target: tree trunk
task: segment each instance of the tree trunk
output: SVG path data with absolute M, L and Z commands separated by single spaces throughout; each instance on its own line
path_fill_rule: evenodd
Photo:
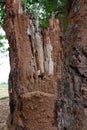
M 62 44 L 61 40 L 62 36 L 60 24 L 59 20 L 56 20 L 53 16 L 49 21 L 49 27 L 41 33 L 39 28 L 38 21 L 30 14 L 30 18 L 23 9 L 21 2 L 21 0 L 7 0 L 6 7 L 6 14 L 4 24 L 4 28 L 6 32 L 9 43 L 10 49 L 9 47 L 10 62 L 11 70 L 9 78 L 9 86 L 10 106 L 9 125 L 9 130 L 69 130 L 87 130 L 87 39 L 86 35 L 87 31 L 87 4 L 86 0 L 73 0 L 72 5 L 69 16 L 68 26 L 64 38 L 62 64 L 61 57 L 62 48 Z M 62 65 L 62 71 L 60 70 Z
M 70 11 L 68 24 L 66 33 L 65 34 L 64 39 L 63 56 L 62 75 L 62 82 L 59 88 L 58 107 L 57 111 L 58 115 L 58 130 L 87 130 L 87 35 L 87 0 L 73 0 L 72 7 Z
M 10 63 L 11 69 L 9 77 L 9 91 L 10 103 L 9 101 L 10 107 L 10 112 L 8 126 L 9 130 L 57 130 L 56 121 L 55 123 L 56 115 L 56 107 L 57 93 L 58 87 L 61 77 L 61 60 L 62 44 L 61 40 L 62 36 L 62 33 L 60 24 L 59 20 L 58 20 L 53 17 L 49 19 L 49 26 L 46 30 L 45 28 L 42 34 L 39 28 L 38 22 L 39 21 L 35 19 L 31 13 L 30 17 L 26 13 L 22 6 L 21 0 L 7 0 L 6 5 L 6 13 L 4 23 L 4 29 L 6 32 L 9 43 L 10 48 L 9 49 Z

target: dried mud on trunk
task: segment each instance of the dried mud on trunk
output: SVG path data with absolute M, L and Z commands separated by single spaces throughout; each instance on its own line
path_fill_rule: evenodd
M 4 29 L 7 35 L 8 40 L 10 48 L 9 49 L 10 63 L 11 69 L 9 77 L 9 85 L 10 107 L 9 125 L 9 130 L 69 130 L 87 130 L 87 35 L 86 37 L 87 31 L 87 0 L 79 0 L 73 1 L 72 7 L 70 12 L 69 17 L 67 28 L 64 38 L 64 42 L 62 42 L 62 34 L 61 25 L 60 21 L 53 17 L 49 19 L 49 28 L 44 29 L 42 33 L 39 29 L 38 21 L 34 18 L 30 18 L 28 14 L 25 11 L 22 6 L 21 0 L 7 0 L 6 5 L 6 13 L 4 21 Z
M 38 20 L 34 18 L 29 17 L 29 15 L 24 11 L 22 7 L 21 0 L 17 0 L 13 1 L 8 0 L 6 3 L 6 13 L 4 21 L 4 29 L 6 33 L 9 43 L 9 47 L 10 65 L 11 69 L 9 77 L 9 86 L 10 108 L 10 113 L 9 120 L 8 124 L 9 130 L 57 130 L 56 124 L 55 121 L 56 110 L 55 109 L 57 97 L 57 93 L 58 87 L 61 77 L 61 69 L 62 41 L 61 43 L 62 35 L 61 23 L 59 20 L 52 16 L 49 20 L 49 27 L 44 29 L 41 33 L 41 31 L 38 24 Z
M 0 130 L 7 130 L 7 120 L 9 112 L 9 99 L 7 98 L 3 99 L 0 99 Z

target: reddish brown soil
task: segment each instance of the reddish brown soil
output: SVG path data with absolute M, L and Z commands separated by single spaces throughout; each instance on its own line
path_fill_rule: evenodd
M 6 123 L 7 125 L 7 120 L 9 112 L 9 104 L 8 106 L 9 102 L 8 98 L 4 98 L 6 99 L 0 99 L 0 130 L 7 130 L 7 126 Z

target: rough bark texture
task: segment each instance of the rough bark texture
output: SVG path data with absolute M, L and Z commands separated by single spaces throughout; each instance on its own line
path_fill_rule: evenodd
M 64 38 L 63 57 L 62 76 L 62 81 L 61 85 L 59 89 L 58 106 L 58 130 L 87 130 L 87 0 L 73 0 L 72 7 L 71 11 L 70 11 L 68 24 L 66 33 L 65 34 Z
M 30 15 L 30 19 L 29 17 L 23 9 L 21 2 L 21 0 L 7 0 L 6 7 L 6 14 L 4 22 L 4 28 L 6 32 L 9 43 L 10 48 L 9 49 L 10 62 L 11 70 L 9 77 L 9 90 L 10 102 L 10 106 L 9 125 L 8 123 L 9 130 L 57 130 L 57 128 L 55 124 L 56 114 L 55 112 L 57 95 L 58 83 L 60 81 L 61 77 L 61 58 L 62 44 L 61 42 L 62 34 L 59 20 L 56 20 L 54 17 L 50 18 L 49 22 L 49 26 L 46 30 L 45 28 L 42 34 L 39 28 L 38 22 L 39 21 L 34 19 L 33 15 Z

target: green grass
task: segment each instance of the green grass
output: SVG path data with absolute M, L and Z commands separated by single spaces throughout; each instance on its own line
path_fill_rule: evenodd
M 8 97 L 8 85 L 6 84 L 0 84 L 0 99 L 3 98 Z
M 0 84 L 0 88 L 5 87 L 7 88 L 8 86 L 8 84 Z

